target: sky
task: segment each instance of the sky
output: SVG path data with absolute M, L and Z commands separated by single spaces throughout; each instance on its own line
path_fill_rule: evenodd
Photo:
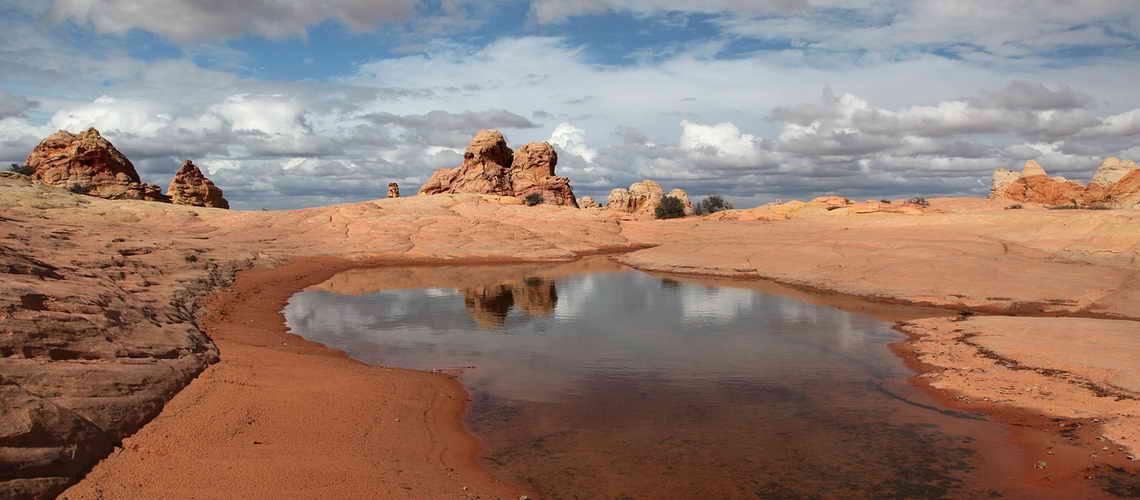
M 0 0 L 0 162 L 20 163 L 41 139 L 60 129 L 77 132 L 94 126 L 132 160 L 144 180 L 165 187 L 184 158 L 202 166 L 237 210 L 301 208 L 385 197 L 388 182 L 397 182 L 408 196 L 437 169 L 458 166 L 466 143 L 480 128 L 500 129 L 512 147 L 548 140 L 560 154 L 556 173 L 570 178 L 576 194 L 604 201 L 610 190 L 644 179 L 687 191 L 694 200 L 718 193 L 741 207 L 834 194 L 854 199 L 986 195 L 994 168 L 1018 169 L 1031 158 L 1053 174 L 1084 182 L 1107 155 L 1140 161 L 1140 5 L 1134 0 L 707 0 L 687 3 L 658 0 L 324 0 L 316 3 L 291 0 Z

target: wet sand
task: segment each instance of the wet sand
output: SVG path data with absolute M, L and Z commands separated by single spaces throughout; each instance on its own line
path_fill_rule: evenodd
M 526 492 L 491 478 L 475 461 L 480 447 L 461 422 L 469 398 L 457 381 L 444 375 L 364 365 L 342 354 L 287 333 L 280 312 L 290 294 L 359 264 L 344 259 L 302 259 L 277 268 L 244 271 L 230 289 L 210 297 L 204 326 L 221 351 L 221 359 L 168 403 L 161 414 L 92 470 L 85 479 L 62 494 L 63 498 L 518 498 Z

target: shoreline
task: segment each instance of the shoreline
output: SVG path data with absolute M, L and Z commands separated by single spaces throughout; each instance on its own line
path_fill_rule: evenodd
M 209 296 L 203 325 L 221 351 L 221 358 L 168 402 L 161 414 L 135 434 L 123 440 L 122 447 L 99 463 L 79 482 L 61 494 L 60 498 L 145 497 L 149 498 L 294 497 L 329 495 L 338 498 L 518 498 L 528 492 L 494 479 L 477 462 L 481 445 L 462 420 L 470 397 L 458 381 L 444 374 L 366 365 L 341 352 L 288 333 L 280 311 L 291 294 L 342 271 L 369 265 L 344 258 L 299 258 L 278 267 L 242 271 L 233 286 Z M 316 390 L 329 391 L 320 402 L 295 399 L 315 396 L 309 388 L 288 387 L 283 394 L 265 394 L 266 389 L 279 389 L 308 374 L 322 378 Z M 399 432 L 379 432 L 386 426 L 398 427 Z M 237 471 L 232 465 L 235 458 L 242 462 Z M 291 411 L 273 411 L 283 404 Z M 377 393 L 387 387 L 396 393 Z M 360 390 L 373 388 L 371 395 Z
M 155 483 L 133 487 L 115 479 L 139 474 L 147 458 L 142 450 L 152 446 L 158 434 L 168 448 L 181 448 L 186 442 L 169 443 L 169 426 L 182 427 L 183 399 L 193 399 L 191 405 L 203 403 L 202 397 L 222 398 L 214 373 L 221 365 L 247 362 L 246 347 L 318 359 L 325 358 L 366 371 L 383 372 L 385 377 L 404 378 L 450 395 L 439 406 L 428 400 L 423 423 L 440 443 L 429 440 L 430 447 L 441 446 L 436 462 L 427 465 L 442 476 L 431 476 L 431 482 L 449 482 L 460 485 L 448 491 L 432 490 L 440 484 L 424 483 L 406 491 L 410 498 L 433 491 L 458 498 L 516 498 L 529 493 L 517 486 L 498 481 L 478 461 L 481 445 L 464 420 L 470 395 L 456 377 L 423 371 L 365 365 L 346 354 L 288 332 L 281 311 L 290 295 L 347 270 L 407 266 L 421 267 L 543 263 L 521 259 L 463 259 L 459 262 L 445 259 L 387 259 L 356 261 L 335 257 L 305 257 L 275 267 L 243 271 L 231 287 L 209 296 L 203 325 L 221 351 L 221 361 L 208 369 L 169 402 L 162 414 L 136 434 L 124 440 L 123 447 L 95 467 L 84 479 L 63 493 L 60 498 L 97 498 L 102 494 L 161 496 L 161 492 L 178 491 L 171 486 L 187 482 L 183 476 L 198 471 L 182 469 L 176 477 L 162 477 L 163 485 Z M 1082 454 L 1096 444 L 1097 427 L 1087 422 L 1068 421 L 1079 431 L 1062 436 L 1068 441 L 1059 444 L 1053 418 L 1030 409 L 979 401 L 964 402 L 954 390 L 935 386 L 929 377 L 943 368 L 922 361 L 914 343 L 922 335 L 902 329 L 910 320 L 954 316 L 955 310 L 878 301 L 834 291 L 823 292 L 760 278 L 730 278 L 683 273 L 653 272 L 682 279 L 752 288 L 872 316 L 889 323 L 908 339 L 886 345 L 914 374 L 905 380 L 949 409 L 983 414 L 1009 428 L 1013 439 L 1007 444 L 1049 460 L 1050 470 L 1036 469 L 1031 462 L 1018 467 L 1018 481 L 1045 489 L 1058 480 L 1092 484 Z M 374 495 L 379 490 L 351 489 L 335 493 L 346 497 Z M 240 491 L 240 487 L 211 480 L 210 485 L 223 492 Z M 1100 465 L 1127 468 L 1132 464 L 1119 456 Z M 269 328 L 250 328 L 241 326 L 251 321 L 273 325 Z M 387 490 L 384 497 L 402 497 L 399 491 Z M 288 496 L 296 490 L 284 490 L 270 496 Z M 204 416 L 185 415 L 183 419 L 200 419 Z M 195 496 L 213 497 L 198 489 Z M 236 359 L 230 359 L 230 352 L 240 353 Z M 332 432 L 353 433 L 352 428 Z M 297 420 L 297 415 L 280 415 Z M 206 414 L 208 420 L 219 415 Z

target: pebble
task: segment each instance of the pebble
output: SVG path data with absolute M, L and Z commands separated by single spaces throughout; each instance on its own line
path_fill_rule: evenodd
M 1048 466 L 1047 462 L 1040 460 L 1036 462 L 1035 467 L 1037 469 L 1046 469 Z

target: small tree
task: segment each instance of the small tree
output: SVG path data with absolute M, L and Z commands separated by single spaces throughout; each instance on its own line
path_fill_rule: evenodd
M 69 191 L 76 194 L 87 195 L 91 190 L 91 186 L 86 186 L 79 184 L 71 184 L 68 188 Z
M 655 215 L 657 219 L 667 219 L 685 217 L 683 202 L 678 198 L 670 196 L 663 196 L 658 206 L 655 211 Z
M 34 169 L 27 165 L 22 165 L 11 163 L 8 169 L 11 172 L 23 175 L 27 175 L 29 176 L 34 173 Z
M 542 194 L 537 192 L 534 192 L 529 194 L 524 197 L 524 201 L 525 205 L 530 206 L 534 206 L 540 204 L 544 202 L 544 198 Z
M 726 201 L 720 195 L 710 195 L 699 202 L 696 208 L 696 213 L 699 215 L 710 214 L 725 210 L 729 210 L 734 208 L 732 204 Z

